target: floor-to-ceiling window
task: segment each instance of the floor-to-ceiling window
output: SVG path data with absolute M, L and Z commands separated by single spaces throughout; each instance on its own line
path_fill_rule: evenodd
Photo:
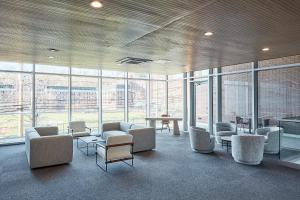
M 300 63 L 300 56 L 292 56 L 294 57 L 289 57 L 277 59 L 267 60 L 259 62 L 259 67 L 263 67 L 267 70 L 258 71 L 258 127 L 274 127 L 280 126 L 282 130 L 280 141 L 280 145 L 281 151 L 280 156 L 281 160 L 300 164 L 300 67 L 292 67 L 268 70 L 273 65 L 286 64 L 291 64 L 296 62 Z
M 144 74 L 128 73 L 128 77 L 131 79 L 128 79 L 128 122 L 136 124 L 142 125 L 146 124 L 145 117 L 147 117 L 147 84 L 149 84 L 149 76 L 148 74 Z
M 196 124 L 199 128 L 200 127 L 208 129 L 209 117 L 208 118 L 209 112 L 209 104 L 208 100 L 209 100 L 208 75 L 208 70 L 202 70 L 204 71 L 200 71 L 194 72 L 195 86 L 195 94 L 196 100 L 195 98 L 196 116 Z
M 150 78 L 150 97 L 149 101 L 150 105 L 149 116 L 152 117 L 159 117 L 162 115 L 167 113 L 166 96 L 167 94 L 166 89 L 166 76 L 162 75 L 151 75 Z M 162 125 L 160 121 L 156 121 L 156 127 L 161 127 Z
M 95 70 L 96 77 L 86 76 L 75 76 L 76 72 L 72 68 L 72 90 L 72 101 L 71 99 L 72 105 L 72 121 L 85 121 L 87 126 L 94 130 L 98 130 L 99 124 L 99 84 L 100 78 L 96 76 L 99 71 Z
M 36 112 L 35 116 L 36 120 L 36 126 L 58 126 L 61 133 L 67 131 L 68 116 L 69 110 L 69 68 L 65 67 L 59 67 L 55 68 L 51 66 L 42 66 L 36 65 L 35 86 L 35 102 Z M 53 73 L 64 73 L 67 75 L 59 74 L 50 74 Z M 40 72 L 44 73 L 47 72 L 47 74 L 41 74 Z
M 247 132 L 251 132 L 252 120 L 252 80 L 252 73 L 238 73 L 240 74 L 223 75 L 222 78 L 222 121 L 225 122 L 238 123 L 238 126 L 243 127 L 243 131 Z
M 122 72 L 107 71 L 103 70 L 102 73 L 103 78 L 102 79 L 102 120 L 104 123 L 107 122 L 113 122 L 124 121 L 125 119 L 125 74 Z
M 5 72 L 0 72 L 0 138 L 15 137 L 23 137 L 25 129 L 32 126 L 32 92 L 32 75 L 27 73 Z
M 169 75 L 168 78 L 168 114 L 172 117 L 178 117 L 183 118 L 183 74 L 178 74 L 174 75 Z M 182 129 L 182 121 L 179 121 L 179 128 Z

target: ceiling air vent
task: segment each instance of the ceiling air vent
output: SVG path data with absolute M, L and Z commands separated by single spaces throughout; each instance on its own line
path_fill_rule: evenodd
M 117 61 L 116 62 L 120 64 L 126 63 L 127 64 L 140 64 L 148 62 L 152 62 L 152 60 L 150 59 L 138 58 L 130 57 L 127 57 L 123 58 Z

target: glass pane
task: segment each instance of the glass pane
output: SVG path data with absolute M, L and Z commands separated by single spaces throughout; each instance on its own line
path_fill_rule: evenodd
M 235 65 L 227 66 L 221 68 L 222 72 L 231 72 L 244 70 L 248 70 L 252 68 L 252 63 L 245 63 L 243 64 L 239 64 Z
M 168 80 L 174 80 L 179 79 L 183 79 L 183 73 L 179 73 L 181 74 L 169 75 L 168 76 Z
M 128 73 L 128 78 L 132 78 L 145 79 L 149 79 L 149 74 L 141 73 L 130 73 L 132 72 Z
M 300 63 L 300 55 L 295 55 L 297 56 L 292 56 L 280 58 L 273 59 L 267 60 L 259 61 L 259 67 L 269 67 L 278 65 L 291 64 L 296 63 Z
M 263 71 L 258 72 L 258 80 L 259 84 L 258 89 L 259 93 L 259 97 L 258 101 L 259 105 L 259 125 L 266 126 L 277 126 L 277 119 L 300 117 L 300 67 L 296 67 L 294 68 L 282 69 Z
M 159 117 L 163 114 L 165 114 L 167 113 L 166 108 L 166 82 L 164 81 L 150 81 L 150 117 Z M 160 125 L 162 124 L 160 123 L 159 123 Z
M 58 66 L 42 65 L 37 65 L 35 66 L 35 70 L 38 74 L 39 72 L 44 73 L 48 73 L 65 74 L 69 74 L 69 67 L 62 66 Z
M 144 125 L 145 123 L 146 112 L 147 108 L 146 103 L 147 105 L 146 97 L 147 99 L 147 81 L 139 80 L 128 80 L 128 110 L 129 122 L 131 123 Z
M 168 82 L 168 114 L 172 117 L 178 117 L 183 118 L 183 80 L 174 80 Z M 182 121 L 179 121 L 179 128 L 182 129 Z
M 293 68 L 289 68 L 263 71 L 258 72 L 258 90 L 259 92 L 258 101 L 259 110 L 258 127 L 271 127 L 276 130 L 278 125 L 282 128 L 282 132 L 280 136 L 280 159 L 289 162 L 300 164 L 300 67 Z M 278 120 L 282 120 L 279 123 Z
M 241 124 L 239 128 L 245 127 L 242 130 L 246 132 L 251 132 L 252 104 L 252 98 L 251 73 L 241 73 L 243 74 L 226 75 L 222 77 L 222 122 L 228 122 L 235 123 L 237 119 L 242 118 L 244 125 Z
M 76 75 L 80 75 L 93 76 L 97 76 L 99 75 L 99 71 L 98 69 L 94 69 L 78 68 L 73 68 L 72 66 L 71 71 L 72 69 L 72 74 Z
M 69 93 L 69 80 L 68 76 L 58 75 L 45 75 L 37 74 L 36 77 L 36 120 L 37 126 L 59 126 L 59 132 L 67 132 L 68 115 Z
M 208 105 L 209 107 L 208 100 L 208 81 L 207 79 L 203 79 L 196 82 L 195 81 L 196 89 L 196 125 L 203 128 L 208 129 Z
M 74 77 L 73 75 L 72 80 L 72 121 L 85 121 L 87 126 L 87 127 L 92 128 L 93 131 L 98 131 L 98 125 L 99 117 L 98 108 L 99 108 L 98 103 L 98 78 L 86 77 Z
M 125 103 L 125 80 L 123 79 L 117 79 L 103 78 L 102 81 L 102 108 L 103 122 L 117 122 L 124 121 Z
M 208 70 L 196 71 L 194 73 L 194 77 L 198 77 L 203 76 L 201 77 L 205 76 L 208 76 L 209 74 L 209 70 L 207 69 Z
M 32 126 L 32 101 L 31 97 L 32 91 L 32 78 L 31 74 L 14 73 L 10 73 L 0 72 L 0 138 L 13 137 L 23 137 L 25 129 Z
M 161 80 L 166 80 L 166 75 L 160 75 L 154 74 L 150 74 L 150 79 Z
M 20 63 L 6 62 L 0 62 L 0 70 L 18 71 L 20 71 L 31 72 L 33 68 L 33 64 L 24 63 Z
M 102 76 L 105 77 L 118 77 L 123 78 L 125 77 L 125 73 L 124 72 L 116 71 L 102 70 Z

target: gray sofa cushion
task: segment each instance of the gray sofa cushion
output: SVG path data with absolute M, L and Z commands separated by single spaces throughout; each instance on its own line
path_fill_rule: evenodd
M 130 130 L 132 126 L 132 124 L 124 122 L 120 122 L 120 130 L 124 132 L 128 132 L 129 128 Z
M 101 136 L 105 139 L 106 139 L 110 136 L 114 136 L 125 135 L 128 133 L 121 131 L 116 130 L 114 131 L 107 131 L 103 132 L 103 136 Z

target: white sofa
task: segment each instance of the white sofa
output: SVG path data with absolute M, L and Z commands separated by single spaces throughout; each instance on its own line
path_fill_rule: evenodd
M 260 164 L 263 159 L 264 145 L 264 140 L 265 142 L 264 136 L 256 135 L 233 135 L 232 137 L 231 135 L 232 143 L 232 155 L 235 161 L 239 163 L 251 165 L 256 165 Z
M 102 126 L 102 136 L 105 140 L 106 139 L 110 136 L 114 136 L 123 135 L 129 134 L 133 136 L 133 144 L 134 142 L 133 151 L 134 153 L 137 152 L 150 150 L 155 149 L 156 145 L 156 136 L 155 129 L 151 127 L 145 127 L 147 128 L 142 127 L 138 127 L 132 124 L 124 122 L 114 122 L 112 123 L 104 123 Z
M 211 136 L 205 129 L 197 127 L 190 127 L 189 135 L 190 139 L 190 142 L 192 150 L 202 153 L 209 153 L 213 152 L 215 145 L 215 140 L 214 136 Z
M 263 127 L 265 128 L 260 128 L 256 129 L 255 135 L 261 135 L 265 137 L 264 152 L 270 154 L 278 154 L 279 152 L 280 147 L 279 146 L 279 139 L 280 135 L 279 132 L 282 133 L 283 133 L 283 129 L 278 127 Z
M 58 135 L 58 127 L 36 127 L 34 128 L 30 128 L 26 129 L 25 134 L 25 139 L 26 153 L 29 164 L 31 168 L 36 168 L 49 166 L 67 163 L 71 163 L 73 156 L 73 139 L 71 135 Z

